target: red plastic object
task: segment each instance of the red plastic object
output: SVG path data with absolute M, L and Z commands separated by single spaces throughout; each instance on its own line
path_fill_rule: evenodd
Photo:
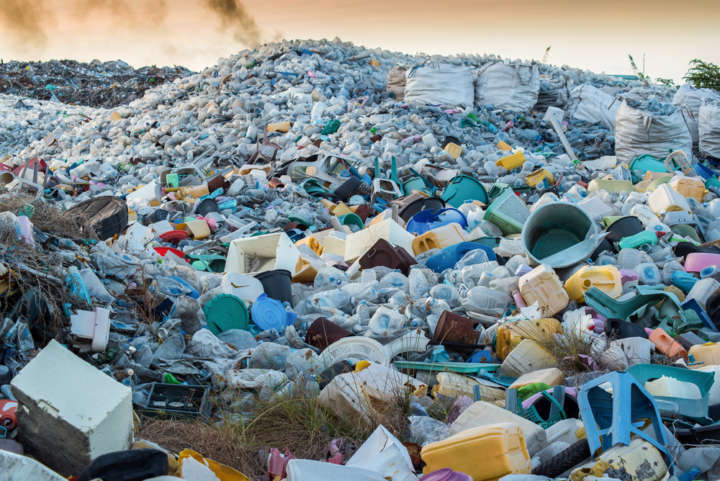
M 181 230 L 172 230 L 159 235 L 159 238 L 164 241 L 176 243 L 188 238 L 190 234 L 188 232 Z
M 164 257 L 168 252 L 171 252 L 179 257 L 185 259 L 187 263 L 189 260 L 185 258 L 185 254 L 181 251 L 178 249 L 171 247 L 154 247 L 154 249 L 159 255 Z
M 17 425 L 16 411 L 18 406 L 18 402 L 13 400 L 0 400 L 0 426 L 5 427 L 9 431 L 15 428 Z
M 47 168 L 45 161 L 36 157 L 30 159 L 24 164 L 19 166 L 14 169 L 14 175 L 20 175 L 27 165 L 27 171 L 32 172 L 36 163 L 38 163 L 38 171 L 45 172 Z

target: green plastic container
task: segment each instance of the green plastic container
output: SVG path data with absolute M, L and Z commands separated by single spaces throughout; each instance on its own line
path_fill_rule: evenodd
M 658 242 L 657 236 L 654 231 L 645 230 L 633 235 L 622 238 L 619 243 L 619 247 L 622 249 L 627 248 L 636 248 L 640 246 L 647 245 L 656 245 Z
M 209 301 L 203 308 L 207 324 L 207 328 L 216 335 L 222 332 L 232 329 L 238 329 L 249 330 L 249 314 L 247 306 L 239 297 L 229 294 L 219 294 Z
M 474 363 L 452 362 L 431 362 L 397 361 L 393 364 L 399 369 L 422 371 L 441 372 L 452 372 L 462 374 L 476 374 L 480 372 L 495 372 L 499 368 L 500 364 L 492 363 Z
M 504 235 L 508 235 L 518 233 L 522 231 L 524 225 L 530 214 L 529 210 L 522 200 L 511 189 L 507 189 L 495 199 L 485 212 L 484 219 L 496 225 L 500 228 Z
M 356 226 L 361 231 L 364 227 L 364 223 L 358 215 L 354 213 L 349 213 L 338 217 L 338 218 L 342 225 L 352 226 Z
M 488 205 L 489 198 L 486 190 L 480 181 L 470 176 L 461 175 L 453 178 L 444 189 L 441 197 L 444 202 L 456 208 L 460 206 L 466 201 L 471 201 L 476 200 Z

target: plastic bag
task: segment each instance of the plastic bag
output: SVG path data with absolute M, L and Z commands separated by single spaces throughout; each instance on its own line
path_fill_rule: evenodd
M 440 64 L 434 63 L 413 68 L 406 74 L 405 100 L 409 103 L 417 103 L 433 105 L 472 107 L 474 98 L 473 77 L 469 68 L 450 64 Z
M 536 65 L 517 65 L 498 62 L 483 66 L 478 73 L 476 92 L 476 104 L 481 105 L 492 105 L 497 109 L 516 111 L 528 111 L 537 103 L 540 86 L 540 78 L 538 69 Z

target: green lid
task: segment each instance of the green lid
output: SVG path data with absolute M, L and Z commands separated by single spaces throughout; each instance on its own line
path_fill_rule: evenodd
M 249 315 L 247 306 L 239 297 L 229 294 L 219 294 L 209 301 L 203 308 L 208 329 L 215 334 L 232 329 L 239 329 L 248 330 L 249 324 Z

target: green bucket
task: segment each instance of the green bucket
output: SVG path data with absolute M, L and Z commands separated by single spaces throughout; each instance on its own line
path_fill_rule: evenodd
M 236 329 L 249 330 L 249 313 L 246 304 L 239 297 L 229 294 L 219 294 L 209 301 L 203 308 L 208 329 L 216 335 L 222 332 L 232 329 Z
M 456 208 L 460 206 L 466 201 L 472 201 L 476 200 L 488 205 L 489 198 L 486 190 L 480 181 L 470 176 L 461 175 L 453 178 L 444 189 L 441 197 L 443 201 L 451 206 Z

